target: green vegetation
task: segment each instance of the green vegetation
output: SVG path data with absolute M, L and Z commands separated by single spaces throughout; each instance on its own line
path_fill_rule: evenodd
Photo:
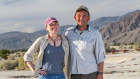
M 116 44 L 113 45 L 115 46 L 120 46 L 121 44 L 120 43 L 116 43 Z
M 24 61 L 23 57 L 19 57 L 17 60 L 18 62 L 18 66 L 15 68 L 18 70 L 24 70 L 28 69 L 28 68 L 25 62 Z
M 7 56 L 11 53 L 10 50 L 1 50 L 0 53 L 0 57 L 4 59 L 5 59 L 9 58 Z
M 105 49 L 107 53 L 114 51 L 116 51 L 116 49 L 114 48 L 107 48 Z
M 134 45 L 134 43 L 129 43 L 129 45 Z
M 6 55 L 7 58 L 5 58 L 7 59 L 3 58 L 4 60 L 1 59 L 0 62 L 0 70 L 29 70 L 29 69 L 25 62 L 24 61 L 23 57 L 25 53 L 26 52 L 14 52 L 16 53 L 11 53 Z M 36 59 L 37 59 L 38 54 L 36 53 L 35 52 L 33 59 L 33 64 L 34 64 Z M 3 51 L 2 50 L 2 52 L 3 52 Z M 1 60 L 2 60 L 2 61 L 1 62 Z
M 139 48 L 140 50 L 140 43 L 132 43 L 132 42 L 128 44 L 127 43 L 121 44 L 122 43 L 117 43 L 111 46 L 108 46 L 105 42 L 105 48 L 107 53 L 112 53 L 110 52 L 115 51 L 128 50 L 133 50 L 131 51 L 136 50 L 137 52 Z

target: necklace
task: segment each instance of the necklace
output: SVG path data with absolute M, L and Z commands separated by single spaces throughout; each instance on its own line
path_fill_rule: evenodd
M 53 40 L 54 44 L 54 47 L 56 47 L 56 42 L 55 42 L 57 38 L 59 36 L 58 34 L 54 41 L 53 39 L 52 39 L 50 35 L 48 36 Z

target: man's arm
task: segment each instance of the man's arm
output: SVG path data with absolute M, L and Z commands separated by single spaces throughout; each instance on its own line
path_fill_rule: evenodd
M 99 72 L 103 72 L 104 61 L 102 63 L 101 61 L 98 65 L 99 69 Z
M 105 58 L 105 53 L 104 42 L 103 42 L 101 34 L 100 34 L 98 30 L 97 33 L 98 37 L 97 35 L 96 45 L 95 48 L 96 46 L 95 51 L 96 53 L 95 54 L 98 65 L 98 69 L 99 71 L 98 72 L 97 79 L 103 79 L 103 73 L 104 61 L 106 57 Z
M 103 73 L 104 61 L 102 63 L 101 61 L 98 65 L 99 71 L 98 72 L 97 79 L 103 79 L 103 74 L 101 73 Z

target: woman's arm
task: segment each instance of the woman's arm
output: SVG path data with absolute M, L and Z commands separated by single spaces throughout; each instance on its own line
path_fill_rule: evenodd
M 38 38 L 31 46 L 28 50 L 24 55 L 24 61 L 32 61 L 34 53 L 38 52 L 40 45 L 40 40 L 42 39 Z
M 33 65 L 31 61 L 26 61 L 26 63 L 32 72 L 35 74 L 35 70 Z

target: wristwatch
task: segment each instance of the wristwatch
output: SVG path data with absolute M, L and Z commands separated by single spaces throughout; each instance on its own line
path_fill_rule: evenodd
M 97 73 L 103 75 L 103 72 L 99 72 Z

